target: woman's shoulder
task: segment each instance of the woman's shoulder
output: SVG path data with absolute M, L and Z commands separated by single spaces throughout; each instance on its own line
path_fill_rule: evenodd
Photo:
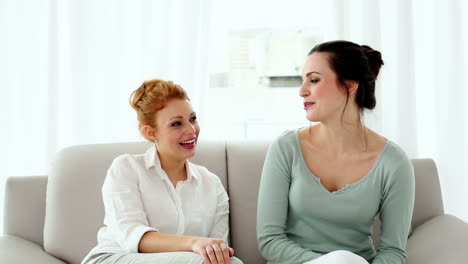
M 410 162 L 410 161 L 405 151 L 395 142 L 391 140 L 387 139 L 387 141 L 385 147 L 385 155 L 384 157 L 386 162 L 392 164 L 396 164 L 394 165 L 404 162 Z
M 382 166 L 385 172 L 386 178 L 391 181 L 404 178 L 409 179 L 414 177 L 414 169 L 411 161 L 408 156 L 403 149 L 396 143 L 390 140 L 387 140 L 381 162 L 380 166 Z
M 289 129 L 291 130 L 286 130 L 281 133 L 276 139 L 279 141 L 290 141 L 296 138 L 298 134 L 299 129 Z
M 370 148 L 372 152 L 380 153 L 381 159 L 385 164 L 389 165 L 397 165 L 403 161 L 404 162 L 409 161 L 408 157 L 403 149 L 395 142 L 381 135 L 376 132 L 369 129 L 368 138 L 368 144 L 369 142 L 368 148 Z
M 268 153 L 271 155 L 274 153 L 283 155 L 285 154 L 289 154 L 293 153 L 296 148 L 298 139 L 298 129 L 294 129 L 296 130 L 287 130 L 282 133 L 272 141 L 269 147 Z
M 285 131 L 275 139 L 272 142 L 269 147 L 266 158 L 271 164 L 271 162 L 275 163 L 281 160 L 283 161 L 286 160 L 291 161 L 296 155 L 300 150 L 299 140 L 298 129 L 293 130 L 289 130 Z
M 132 186 L 136 186 L 139 181 L 139 177 L 145 173 L 145 163 L 143 154 L 136 155 L 132 154 L 123 154 L 114 158 L 109 168 L 108 168 L 104 183 L 102 187 L 102 192 L 110 192 L 122 190 L 122 188 L 129 188 Z
M 145 154 L 131 154 L 125 153 L 127 154 L 122 154 L 116 157 L 112 160 L 111 167 L 132 167 L 136 165 L 144 165 L 145 163 Z
M 147 170 L 145 169 L 154 165 L 154 161 L 150 162 L 151 157 L 147 157 L 149 150 L 145 153 L 141 154 L 122 154 L 114 158 L 111 163 L 107 171 L 107 175 L 106 179 L 108 180 L 112 179 L 121 181 L 120 180 L 124 179 L 125 181 L 130 180 L 138 180 L 139 176 L 145 174 Z
M 282 147 L 288 147 L 295 146 L 298 139 L 298 137 L 299 129 L 295 129 L 293 130 L 287 130 L 282 133 L 274 140 L 273 139 L 272 145 L 278 145 Z

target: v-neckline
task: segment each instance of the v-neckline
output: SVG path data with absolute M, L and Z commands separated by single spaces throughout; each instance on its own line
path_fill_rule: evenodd
M 380 162 L 390 143 L 390 142 L 387 138 L 383 148 L 380 152 L 378 156 L 378 157 L 369 171 L 362 177 L 358 180 L 352 183 L 348 184 L 341 188 L 335 191 L 329 191 L 322 183 L 320 178 L 315 175 L 309 167 L 306 161 L 305 160 L 300 140 L 299 133 L 300 127 L 296 132 L 295 134 L 296 140 L 295 140 L 299 151 L 300 157 L 300 161 L 312 177 L 314 179 L 318 182 L 322 189 L 328 193 L 329 194 L 336 194 L 341 193 L 349 189 L 358 185 L 369 178 L 369 177 L 377 167 Z

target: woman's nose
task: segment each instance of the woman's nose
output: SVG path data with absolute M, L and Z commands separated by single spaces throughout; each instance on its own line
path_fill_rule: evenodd
M 299 91 L 299 96 L 302 97 L 306 97 L 310 95 L 310 91 L 306 85 L 304 84 L 306 83 L 303 83 L 300 88 Z
M 191 133 L 196 132 L 196 130 L 197 130 L 195 126 L 197 125 L 190 123 L 189 122 L 188 131 Z

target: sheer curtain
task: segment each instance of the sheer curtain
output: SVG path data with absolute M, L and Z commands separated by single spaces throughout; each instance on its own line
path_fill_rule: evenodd
M 129 94 L 140 85 L 143 80 L 157 77 L 173 80 L 185 87 L 195 103 L 202 102 L 206 80 L 205 66 L 202 62 L 206 57 L 206 45 L 208 21 L 210 9 L 207 1 L 91 1 L 63 1 L 57 0 L 51 2 L 50 26 L 51 36 L 50 47 L 52 51 L 49 56 L 50 73 L 49 94 L 50 103 L 48 136 L 49 149 L 54 153 L 57 145 L 62 146 L 78 142 L 107 142 L 140 139 L 135 132 L 136 123 L 135 114 L 127 105 Z
M 327 2 L 323 23 L 328 27 L 326 39 L 347 39 L 360 43 L 366 43 L 382 52 L 385 64 L 382 69 L 377 88 L 377 107 L 374 112 L 368 114 L 366 120 L 368 125 L 388 138 L 397 142 L 411 158 L 433 158 L 438 166 L 446 211 L 468 221 L 468 106 L 466 102 L 468 98 L 467 86 L 468 82 L 468 20 L 468 2 L 460 0 L 439 1 L 433 0 L 424 1 L 420 0 L 408 1 L 404 0 L 388 1 L 359 0 L 353 1 L 336 0 Z
M 446 211 L 468 221 L 468 182 L 467 178 L 468 164 L 468 107 L 464 102 L 468 100 L 466 89 L 467 79 L 468 13 L 468 4 L 461 0 L 438 1 L 434 0 L 312 0 L 271 1 L 143 0 L 139 1 L 121 0 L 36 0 L 0 0 L 0 87 L 3 97 L 0 116 L 1 127 L 0 176 L 0 204 L 3 204 L 3 182 L 10 175 L 46 175 L 48 164 L 57 150 L 70 145 L 109 142 L 142 140 L 137 132 L 135 115 L 127 103 L 129 95 L 143 80 L 156 77 L 175 80 L 186 88 L 202 120 L 205 113 L 221 110 L 246 116 L 243 108 L 219 109 L 207 99 L 212 91 L 208 89 L 210 73 L 226 70 L 229 51 L 224 36 L 231 30 L 227 24 L 250 27 L 310 26 L 320 31 L 322 40 L 345 39 L 371 46 L 381 51 L 385 62 L 377 87 L 377 108 L 366 115 L 365 121 L 369 126 L 400 145 L 411 158 L 426 157 L 435 159 L 439 169 Z M 216 128 L 221 120 L 211 119 L 202 123 L 203 135 L 221 137 Z M 295 107 L 295 102 L 285 102 L 271 114 L 281 118 L 281 108 Z M 245 139 L 244 133 L 230 133 L 228 139 Z M 296 97 L 298 91 L 291 88 L 283 98 Z M 249 105 L 266 105 L 261 95 Z M 292 50 L 288 47 L 283 47 L 286 53 Z
M 136 115 L 128 103 L 128 97 L 145 79 L 158 78 L 173 80 L 185 87 L 199 112 L 203 110 L 204 88 L 208 82 L 204 60 L 208 59 L 206 46 L 210 14 L 210 1 L 202 0 L 141 1 L 89 0 L 78 1 L 68 0 L 0 0 L 0 87 L 3 98 L 1 106 L 0 209 L 3 208 L 4 182 L 8 176 L 23 175 L 46 175 L 49 162 L 58 150 L 69 145 L 142 140 L 137 128 Z M 0 212 L 0 226 L 3 218 Z

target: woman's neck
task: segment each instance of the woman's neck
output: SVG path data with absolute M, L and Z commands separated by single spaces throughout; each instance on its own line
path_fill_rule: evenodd
M 168 155 L 163 153 L 157 152 L 161 165 L 162 168 L 165 172 L 173 184 L 176 185 L 178 181 L 182 181 L 187 179 L 187 175 L 185 165 L 186 161 L 184 160 L 178 160 L 173 158 Z
M 322 123 L 318 125 L 317 132 L 317 138 L 318 142 L 322 142 L 323 146 L 327 152 L 333 156 L 336 156 L 344 154 L 353 154 L 357 152 L 362 152 L 366 150 L 367 146 L 367 137 L 368 129 L 359 122 L 347 122 L 343 121 L 338 123 Z
M 367 150 L 367 138 L 369 130 L 363 125 L 361 121 L 359 108 L 354 103 L 348 103 L 341 111 L 337 111 L 334 115 L 321 122 L 317 127 L 317 135 L 316 139 L 318 144 L 332 156 L 336 156 L 344 154 L 354 154 L 357 152 L 362 152 Z M 349 99 L 354 101 L 354 98 Z

